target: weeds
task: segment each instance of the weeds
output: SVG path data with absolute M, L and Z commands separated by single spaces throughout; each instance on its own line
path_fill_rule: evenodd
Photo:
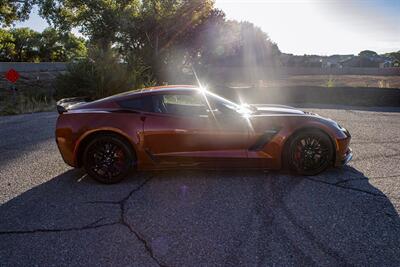
M 12 97 L 5 98 L 1 104 L 0 102 L 0 115 L 13 115 L 27 113 L 31 113 L 47 111 L 51 111 L 55 110 L 55 102 L 53 98 L 48 96 L 41 96 L 29 94 L 18 94 L 14 100 Z
M 388 81 L 384 80 L 379 80 L 378 83 L 378 87 L 381 88 L 390 88 L 390 83 Z
M 325 86 L 329 88 L 331 88 L 335 87 L 335 83 L 333 78 L 331 77 L 333 76 L 329 76 L 329 78 L 326 82 L 326 85 Z

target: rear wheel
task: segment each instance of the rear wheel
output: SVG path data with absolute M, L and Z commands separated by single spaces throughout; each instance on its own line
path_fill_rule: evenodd
M 84 149 L 83 160 L 83 165 L 89 176 L 102 183 L 111 184 L 119 182 L 126 177 L 128 173 L 132 170 L 135 160 L 134 154 L 129 145 L 125 141 L 118 137 L 113 135 L 104 135 L 93 138 Z
M 301 175 L 315 175 L 327 169 L 332 164 L 334 149 L 331 140 L 325 133 L 315 130 L 308 130 L 298 134 L 291 140 L 288 148 L 287 159 L 290 170 L 291 170 Z

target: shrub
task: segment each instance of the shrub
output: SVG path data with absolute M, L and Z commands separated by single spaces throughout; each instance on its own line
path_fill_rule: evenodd
M 70 63 L 66 73 L 59 75 L 56 81 L 56 99 L 68 97 L 84 96 L 93 99 L 97 99 L 101 98 L 122 92 L 146 86 L 155 84 L 150 69 L 139 62 L 135 64 L 122 63 L 120 59 L 116 56 L 112 50 L 105 51 L 97 50 L 92 51 L 88 58 L 76 62 Z

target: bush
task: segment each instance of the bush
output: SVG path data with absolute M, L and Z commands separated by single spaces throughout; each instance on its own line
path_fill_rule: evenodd
M 71 97 L 84 96 L 93 99 L 97 99 L 126 91 L 143 87 L 155 84 L 149 67 L 144 66 L 140 63 L 134 64 L 123 63 L 111 50 L 104 52 L 99 50 L 91 51 L 91 55 L 88 58 L 75 62 L 69 64 L 67 72 L 58 76 L 56 82 L 56 99 Z

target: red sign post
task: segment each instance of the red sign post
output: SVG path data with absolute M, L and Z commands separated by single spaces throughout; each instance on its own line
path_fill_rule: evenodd
M 6 72 L 6 79 L 12 83 L 14 83 L 18 80 L 20 76 L 18 72 L 16 70 L 12 69 L 11 69 Z
M 16 91 L 15 84 L 20 77 L 19 73 L 17 71 L 13 69 L 9 69 L 6 73 L 5 78 L 12 83 L 13 101 L 16 102 Z

